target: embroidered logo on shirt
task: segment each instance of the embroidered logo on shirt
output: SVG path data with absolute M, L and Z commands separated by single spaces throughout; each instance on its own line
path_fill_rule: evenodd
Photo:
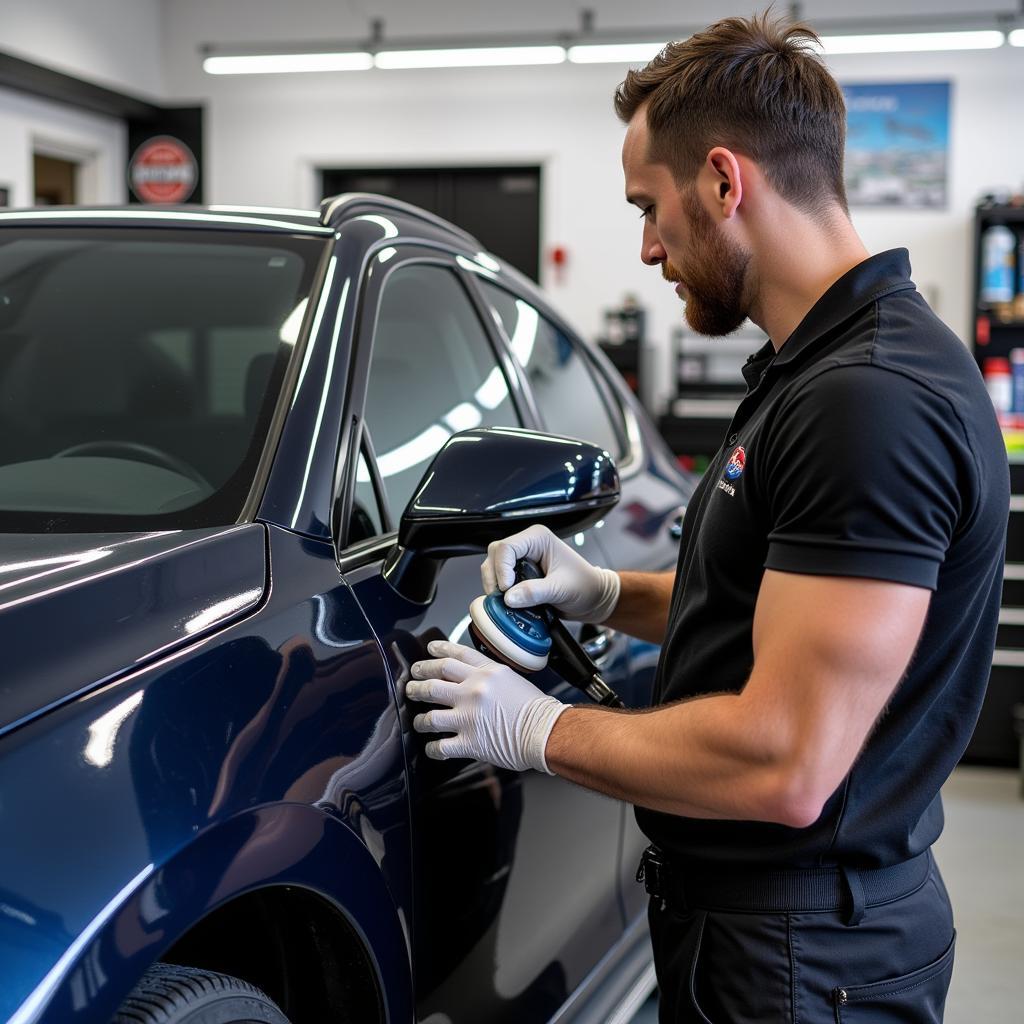
M 725 468 L 724 475 L 728 480 L 737 481 L 742 474 L 745 467 L 746 457 L 745 449 L 741 446 L 737 446 L 733 451 Z M 717 483 L 717 488 L 730 496 L 735 496 L 735 487 L 724 479 L 720 479 Z
M 740 477 L 745 468 L 746 456 L 745 450 L 741 445 L 734 449 L 726 466 L 725 471 L 726 478 L 734 481 Z

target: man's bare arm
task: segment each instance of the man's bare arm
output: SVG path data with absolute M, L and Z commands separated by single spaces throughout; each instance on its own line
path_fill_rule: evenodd
M 641 713 L 622 713 L 593 708 L 574 708 L 560 715 L 544 750 L 548 765 L 558 774 L 591 788 L 645 807 L 693 817 L 772 821 L 802 828 L 812 823 L 849 771 L 872 728 L 904 674 L 920 634 L 931 596 L 928 590 L 880 581 L 781 573 L 768 570 L 759 593 L 753 628 L 754 667 L 742 692 L 708 696 Z
M 653 643 L 662 643 L 666 632 L 672 591 L 675 578 L 675 571 L 662 573 L 620 572 L 620 594 L 614 610 L 606 621 L 607 625 L 614 629 Z

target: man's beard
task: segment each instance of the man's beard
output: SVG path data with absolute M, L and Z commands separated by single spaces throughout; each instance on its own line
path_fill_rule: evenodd
M 690 223 L 692 258 L 683 271 L 667 261 L 662 265 L 662 275 L 667 280 L 683 283 L 686 291 L 685 320 L 694 331 L 702 335 L 717 337 L 726 335 L 737 329 L 747 317 L 744 287 L 750 256 L 720 231 L 699 200 L 693 188 L 684 191 L 682 198 L 684 211 Z

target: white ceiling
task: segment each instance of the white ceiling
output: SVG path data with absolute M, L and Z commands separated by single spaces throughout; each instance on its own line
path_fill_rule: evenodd
M 386 36 L 395 39 L 447 39 L 512 34 L 548 34 L 577 31 L 584 7 L 594 12 L 597 31 L 635 32 L 639 29 L 692 29 L 731 14 L 746 14 L 767 4 L 743 3 L 726 7 L 714 0 L 611 0 L 377 0 L 191 0 L 163 0 L 163 22 L 178 45 L 191 36 L 195 42 L 215 45 L 278 42 L 309 42 L 319 40 L 357 40 L 367 37 L 372 19 L 384 19 Z M 975 20 L 991 13 L 993 24 L 998 14 L 1013 16 L 1019 8 L 1015 0 L 857 0 L 855 10 L 844 0 L 806 0 L 800 5 L 802 16 L 813 23 L 837 25 L 902 20 L 908 27 L 926 29 L 947 18 Z M 780 2 L 777 9 L 788 10 L 789 5 Z

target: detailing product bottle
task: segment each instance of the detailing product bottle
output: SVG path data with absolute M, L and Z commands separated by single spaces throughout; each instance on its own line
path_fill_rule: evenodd
M 1014 255 L 1016 244 L 1014 233 L 1004 224 L 994 224 L 986 229 L 982 237 L 982 268 L 980 301 L 985 304 L 1006 303 L 1012 302 L 1015 294 Z
M 1024 348 L 1015 348 L 1010 351 L 1010 360 L 1012 384 L 1012 412 L 1018 417 L 1024 417 Z
M 1011 412 L 1013 392 L 1009 359 L 998 357 L 991 357 L 984 360 L 983 373 L 986 385 L 997 414 L 1004 417 Z

